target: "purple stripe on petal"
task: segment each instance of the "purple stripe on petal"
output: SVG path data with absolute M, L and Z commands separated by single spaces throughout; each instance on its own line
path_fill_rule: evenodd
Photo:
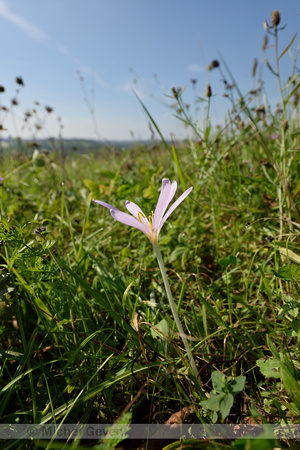
M 160 224 L 160 229 L 161 229 L 164 223 L 171 214 L 179 205 L 189 194 L 192 191 L 193 187 L 191 187 L 185 191 L 172 205 L 167 212 L 163 218 Z
M 111 214 L 113 218 L 122 223 L 128 225 L 137 229 L 141 231 L 149 238 L 149 231 L 147 227 L 143 224 L 138 221 L 137 219 L 130 215 L 119 210 L 115 209 L 111 209 Z
M 162 186 L 160 194 L 155 211 L 153 219 L 153 230 L 158 229 L 156 228 L 160 227 L 160 223 L 167 208 L 174 196 L 177 188 L 177 184 L 175 180 L 171 184 L 169 179 L 163 179 L 162 182 Z

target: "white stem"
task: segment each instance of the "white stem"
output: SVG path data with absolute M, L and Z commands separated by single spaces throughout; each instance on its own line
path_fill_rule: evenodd
M 181 337 L 188 357 L 190 364 L 191 368 L 196 379 L 197 380 L 198 371 L 192 354 L 190 348 L 189 344 L 185 336 L 180 320 L 178 315 L 177 310 L 171 291 L 168 279 L 162 257 L 159 247 L 157 242 L 152 242 L 162 276 L 167 296 L 169 303 L 179 334 Z

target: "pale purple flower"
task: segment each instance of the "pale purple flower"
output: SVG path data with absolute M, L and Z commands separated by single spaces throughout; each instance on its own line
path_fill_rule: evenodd
M 123 212 L 112 206 L 102 201 L 96 200 L 92 200 L 109 209 L 112 217 L 120 222 L 138 229 L 144 233 L 150 240 L 154 244 L 158 242 L 158 237 L 163 224 L 170 215 L 184 199 L 188 196 L 192 189 L 192 186 L 184 192 L 172 205 L 166 212 L 168 206 L 174 197 L 177 188 L 177 184 L 176 180 L 171 183 L 169 179 L 163 179 L 161 191 L 159 197 L 154 214 L 152 214 L 148 219 L 139 206 L 134 203 L 127 200 L 126 205 L 127 210 L 131 213 L 131 215 Z

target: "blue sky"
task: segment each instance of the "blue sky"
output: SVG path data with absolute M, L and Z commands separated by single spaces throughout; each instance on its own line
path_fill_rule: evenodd
M 0 122 L 7 130 L 1 136 L 16 135 L 23 137 L 39 137 L 58 136 L 59 129 L 58 115 L 63 125 L 63 137 L 97 138 L 97 134 L 104 139 L 138 139 L 151 137 L 146 117 L 132 91 L 134 87 L 167 139 L 172 132 L 175 137 L 185 137 L 184 127 L 174 117 L 174 111 L 167 106 L 174 102 L 169 96 L 172 86 L 185 88 L 183 100 L 193 105 L 194 93 L 190 80 L 197 79 L 196 96 L 204 96 L 206 83 L 211 83 L 213 95 L 210 115 L 214 124 L 220 123 L 230 104 L 223 96 L 224 91 L 218 70 L 207 73 L 207 67 L 213 59 L 220 59 L 220 51 L 244 94 L 253 87 L 251 71 L 254 58 L 261 59 L 261 49 L 264 35 L 263 20 L 270 21 L 272 11 L 278 8 L 281 12 L 281 25 L 288 24 L 280 34 L 280 51 L 284 49 L 299 29 L 300 5 L 298 0 L 255 0 L 251 2 L 244 0 L 55 0 L 49 1 L 31 0 L 0 0 L 0 32 L 1 36 L 0 57 L 1 62 L 0 83 L 6 89 L 0 97 L 1 105 L 9 106 L 17 87 L 14 77 L 22 76 L 25 84 L 18 95 L 19 104 L 7 118 L 0 114 Z M 55 112 L 48 114 L 46 124 L 41 131 L 21 128 L 24 111 L 36 108 L 41 121 L 45 119 L 44 109 L 46 105 L 53 107 Z M 263 69 L 263 78 L 267 86 L 270 102 L 275 103 L 278 97 L 277 82 L 267 68 Z M 89 100 L 95 112 L 93 118 L 84 99 L 84 95 L 77 71 L 81 73 Z M 291 61 L 288 54 L 281 64 L 283 78 L 290 74 Z M 274 49 L 270 48 L 265 55 L 274 63 Z M 295 55 L 299 35 L 290 50 Z M 41 106 L 34 106 L 36 100 Z

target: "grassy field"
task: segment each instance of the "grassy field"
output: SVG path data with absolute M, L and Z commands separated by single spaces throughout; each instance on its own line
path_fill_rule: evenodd
M 49 153 L 25 148 L 18 155 L 7 148 L 2 151 L 0 179 L 0 357 L 0 420 L 2 424 L 165 423 L 173 414 L 182 415 L 191 407 L 184 421 L 202 424 L 300 424 L 299 308 L 300 247 L 299 75 L 287 52 L 281 57 L 292 67 L 290 80 L 281 80 L 276 52 L 278 29 L 273 17 L 273 28 L 269 28 L 269 38 L 275 41 L 275 61 L 267 63 L 278 79 L 280 106 L 273 112 L 269 107 L 263 86 L 242 95 L 235 81 L 227 94 L 238 100 L 230 107 L 225 127 L 213 132 L 210 120 L 210 91 L 202 101 L 205 113 L 199 128 L 188 114 L 181 91 L 172 89 L 179 122 L 184 122 L 193 138 L 175 146 L 164 144 L 154 147 L 136 146 L 130 150 L 113 152 L 101 150 L 98 155 Z M 108 210 L 91 201 L 97 198 L 125 212 L 125 200 L 135 201 L 149 217 L 155 209 L 163 177 L 178 181 L 176 198 L 192 185 L 193 190 L 168 219 L 161 230 L 159 244 L 178 313 L 198 370 L 197 381 L 170 309 L 162 277 L 150 240 L 142 233 L 113 219 Z M 186 442 L 186 448 L 297 448 L 296 442 L 271 438 L 262 441 L 254 440 Z M 2 440 L 2 448 L 79 448 L 79 442 Z M 111 449 L 118 444 L 112 440 L 100 441 L 91 439 L 80 442 L 80 448 Z M 224 62 L 213 61 L 210 70 L 222 70 L 230 82 L 231 76 Z M 142 104 L 154 128 L 160 133 L 159 125 Z M 167 448 L 183 448 L 178 441 Z M 128 448 L 137 448 L 133 441 L 126 444 Z

